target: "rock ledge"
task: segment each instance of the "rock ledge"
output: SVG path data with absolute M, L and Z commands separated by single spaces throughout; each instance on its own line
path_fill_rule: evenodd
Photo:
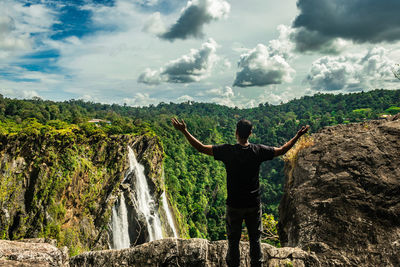
M 54 240 L 37 239 L 25 239 L 27 240 L 16 241 L 0 240 L 0 266 L 30 266 L 34 267 L 59 266 L 69 266 L 68 261 L 68 251 L 66 247 L 60 249 L 54 246 L 55 242 Z M 43 243 L 48 242 L 50 243 Z
M 226 266 L 225 259 L 227 248 L 227 241 L 210 241 L 202 239 L 184 239 L 168 238 L 147 243 L 128 249 L 95 251 L 84 253 L 71 258 L 70 263 L 71 267 L 129 266 L 146 266 L 151 267 L 166 266 L 189 266 L 193 267 L 202 266 L 213 267 L 222 266 Z M 262 248 L 264 255 L 264 266 L 320 266 L 318 259 L 311 253 L 306 252 L 298 248 L 276 248 L 267 244 L 262 244 Z M 249 251 L 249 244 L 246 242 L 241 242 L 241 266 L 250 266 Z

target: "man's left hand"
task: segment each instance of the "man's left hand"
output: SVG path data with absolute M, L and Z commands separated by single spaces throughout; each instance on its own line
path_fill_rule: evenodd
M 302 127 L 297 133 L 298 136 L 300 137 L 306 133 L 307 133 L 308 130 L 310 126 L 308 125 L 306 126 L 302 126 Z

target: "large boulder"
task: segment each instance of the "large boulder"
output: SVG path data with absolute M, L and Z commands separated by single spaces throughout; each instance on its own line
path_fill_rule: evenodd
M 220 267 L 227 266 L 225 262 L 225 257 L 227 249 L 227 241 L 216 241 L 212 242 L 202 239 L 179 239 L 169 238 L 154 241 L 126 249 L 118 250 L 108 250 L 87 252 L 71 258 L 70 263 L 70 267 L 103 267 L 116 266 L 149 267 L 188 266 L 195 267 L 199 266 L 210 267 Z M 267 244 L 262 244 L 262 248 L 264 255 L 264 266 L 296 266 L 300 267 L 307 266 L 320 266 L 318 260 L 313 253 L 309 253 L 297 248 L 276 248 Z M 241 266 L 250 266 L 249 251 L 249 246 L 248 242 L 241 242 Z
M 60 249 L 55 246 L 55 240 L 49 240 L 37 238 L 35 239 L 18 241 L 0 240 L 0 266 L 9 267 L 15 266 L 22 267 L 47 267 L 45 266 L 54 267 L 65 267 L 69 266 L 68 261 L 68 249 L 64 247 Z
M 358 124 L 339 125 L 322 129 L 319 133 L 313 135 L 314 145 L 299 151 L 298 156 L 286 164 L 287 178 L 283 198 L 280 204 L 279 234 L 283 246 L 299 247 L 307 251 L 315 252 L 323 266 L 400 266 L 400 120 L 398 115 L 385 120 L 371 121 Z

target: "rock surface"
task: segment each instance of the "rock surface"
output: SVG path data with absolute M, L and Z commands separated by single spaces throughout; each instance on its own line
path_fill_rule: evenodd
M 286 171 L 289 177 L 286 182 L 283 199 L 280 204 L 280 220 L 279 225 L 281 242 L 283 246 L 299 247 L 307 251 L 315 252 L 323 266 L 400 266 L 400 120 L 398 115 L 387 120 L 373 121 L 357 124 L 341 125 L 324 128 L 314 136 L 314 145 L 300 151 L 295 162 L 287 165 Z
M 71 258 L 70 263 L 70 267 L 133 266 L 142 267 L 146 266 L 151 267 L 166 266 L 189 266 L 193 267 L 202 266 L 213 267 L 222 266 L 226 266 L 225 259 L 227 248 L 227 241 L 215 241 L 211 242 L 203 239 L 180 239 L 168 238 L 147 243 L 127 249 L 117 250 L 108 250 L 87 252 Z M 262 244 L 262 248 L 264 255 L 264 266 L 321 266 L 318 260 L 312 253 L 308 253 L 298 248 L 276 248 L 266 244 Z M 241 242 L 241 266 L 250 266 L 249 251 L 249 246 L 247 242 Z
M 36 239 L 28 240 L 16 241 L 0 240 L 0 266 L 9 267 L 15 266 L 38 267 L 54 266 L 55 267 L 65 267 L 69 266 L 68 261 L 67 247 L 60 249 L 54 246 L 54 240 Z

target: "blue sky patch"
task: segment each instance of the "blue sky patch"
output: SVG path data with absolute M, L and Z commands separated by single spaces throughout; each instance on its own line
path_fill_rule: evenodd
M 5 69 L 0 68 L 0 77 L 4 78 L 3 79 L 12 81 L 17 82 L 37 82 L 40 80 L 36 79 L 22 78 L 20 77 L 20 73 L 18 73 L 11 69 L 6 67 Z
M 46 50 L 26 55 L 20 58 L 20 62 L 15 64 L 17 66 L 25 69 L 31 71 L 38 71 L 48 73 L 55 73 L 60 71 L 60 67 L 56 65 L 57 59 L 59 58 L 60 54 L 58 50 L 53 49 L 51 50 Z
M 65 6 L 60 9 L 61 14 L 59 18 L 60 23 L 54 24 L 52 30 L 56 33 L 50 37 L 53 39 L 58 40 L 63 39 L 67 37 L 74 36 L 81 37 L 87 34 L 91 33 L 92 29 L 91 28 L 91 12 L 88 10 L 82 10 L 79 6 L 73 5 Z
M 58 19 L 59 23 L 53 25 L 52 29 L 55 33 L 50 37 L 55 40 L 60 40 L 71 36 L 75 36 L 79 38 L 92 33 L 102 29 L 97 28 L 93 25 L 91 20 L 92 12 L 89 10 L 82 9 L 82 7 L 88 4 L 92 4 L 109 6 L 114 6 L 114 0 L 94 0 L 90 1 L 80 0 L 76 0 L 72 1 L 58 1 L 60 6 L 60 15 Z

